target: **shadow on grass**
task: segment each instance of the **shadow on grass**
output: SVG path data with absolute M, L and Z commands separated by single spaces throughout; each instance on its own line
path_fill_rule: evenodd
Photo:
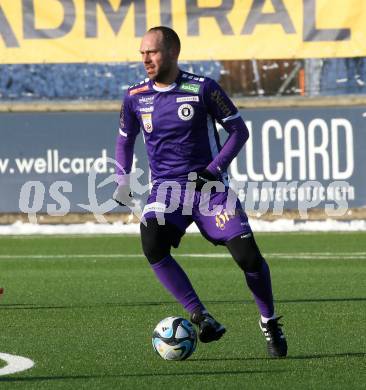
M 172 305 L 176 305 L 177 303 L 173 301 L 157 301 L 151 302 L 148 301 L 144 302 L 124 302 L 88 304 L 80 305 L 59 305 L 51 306 L 32 304 L 0 304 L 0 310 L 36 310 L 59 309 L 89 309 L 109 306 L 110 307 L 142 307 L 151 306 Z M 366 302 L 366 297 L 355 297 L 351 298 L 316 298 L 294 299 L 284 299 L 276 300 L 276 303 L 284 304 L 291 303 L 311 303 L 326 302 L 330 303 L 335 302 Z M 221 305 L 230 304 L 254 304 L 254 301 L 250 300 L 242 300 L 238 299 L 236 300 L 208 300 L 204 303 Z
M 102 375 L 69 375 L 51 376 L 7 377 L 0 377 L 0 382 L 32 382 L 43 381 L 66 380 L 88 380 L 92 379 L 125 378 L 137 378 L 141 377 L 150 378 L 164 377 L 197 376 L 209 376 L 232 375 L 269 374 L 275 374 L 287 372 L 287 370 L 229 370 L 227 371 L 217 371 L 213 372 L 207 371 L 187 372 L 167 373 L 138 373 L 134 374 Z
M 274 359 L 266 357 L 240 357 L 228 358 L 226 357 L 222 358 L 216 357 L 218 358 L 202 358 L 198 359 L 192 358 L 188 359 L 191 361 L 248 361 L 267 360 L 276 361 L 299 360 L 310 360 L 314 359 L 335 358 L 366 358 L 366 353 L 360 352 L 344 352 L 346 353 L 326 354 L 300 355 L 294 356 L 287 356 L 286 358 Z

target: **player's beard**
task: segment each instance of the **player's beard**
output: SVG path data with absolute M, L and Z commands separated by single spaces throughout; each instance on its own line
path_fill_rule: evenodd
M 167 79 L 168 80 L 170 75 L 172 71 L 171 61 L 172 60 L 168 57 L 164 59 L 164 60 L 161 64 L 155 76 L 152 77 L 152 80 L 157 82 L 160 83 L 165 83 Z
M 167 80 L 168 77 L 170 72 L 170 68 L 161 68 L 157 74 L 155 75 L 154 80 L 154 81 L 158 82 L 163 83 Z

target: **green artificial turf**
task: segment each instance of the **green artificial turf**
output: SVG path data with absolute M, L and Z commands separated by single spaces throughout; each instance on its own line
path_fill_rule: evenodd
M 214 247 L 198 235 L 186 235 L 179 249 L 174 252 L 207 307 L 227 328 L 227 333 L 220 341 L 209 344 L 198 344 L 197 350 L 187 361 L 168 363 L 155 354 L 151 346 L 151 331 L 162 318 L 173 315 L 189 317 L 161 287 L 142 255 L 138 236 L 90 236 L 0 237 L 0 286 L 6 290 L 0 301 L 0 352 L 28 357 L 36 363 L 32 369 L 12 375 L 0 376 L 0 389 L 169 389 L 365 389 L 366 345 L 366 233 L 278 233 L 257 235 L 257 240 L 270 265 L 277 312 L 282 318 L 290 352 L 286 359 L 267 359 L 265 341 L 259 330 L 257 309 L 244 283 L 242 274 L 223 247 Z M 212 253 L 212 257 L 198 257 Z

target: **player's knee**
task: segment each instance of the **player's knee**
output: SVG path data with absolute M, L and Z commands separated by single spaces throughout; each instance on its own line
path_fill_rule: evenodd
M 261 270 L 264 260 L 257 245 L 253 236 L 252 235 L 248 237 L 239 236 L 225 243 L 234 259 L 241 269 L 246 272 L 257 272 Z
M 140 223 L 141 238 L 142 248 L 145 255 L 148 260 L 151 264 L 155 263 L 161 260 L 165 257 L 170 254 L 170 244 L 164 236 L 163 230 L 159 224 L 158 226 L 157 220 L 153 219 L 148 219 L 145 224 Z
M 259 251 L 255 253 L 245 254 L 243 254 L 237 259 L 236 260 L 241 269 L 246 272 L 257 272 L 261 270 L 262 268 L 263 262 L 264 260 L 262 256 Z
M 151 264 L 158 262 L 170 254 L 171 247 L 178 247 L 182 234 L 174 225 L 167 223 L 164 225 L 159 225 L 157 219 L 146 219 L 146 225 L 141 223 L 140 225 L 142 248 L 145 255 Z

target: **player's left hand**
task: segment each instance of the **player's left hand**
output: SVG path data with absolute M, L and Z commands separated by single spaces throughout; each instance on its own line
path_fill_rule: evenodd
M 206 169 L 197 174 L 196 185 L 196 191 L 202 191 L 203 186 L 208 183 L 211 182 L 215 181 L 216 182 L 220 182 L 221 180 Z

